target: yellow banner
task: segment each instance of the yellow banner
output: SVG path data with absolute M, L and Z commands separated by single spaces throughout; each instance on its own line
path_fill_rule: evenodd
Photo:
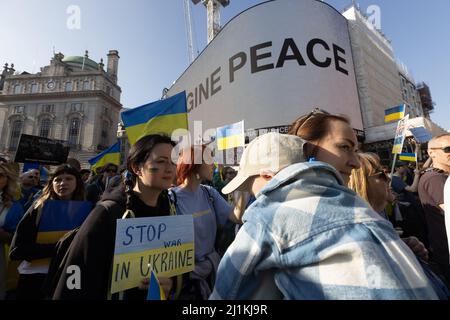
M 114 256 L 113 265 L 111 287 L 111 293 L 115 293 L 136 287 L 138 287 L 142 280 L 150 277 L 150 267 L 154 271 L 156 275 L 166 277 L 171 277 L 194 270 L 195 264 L 194 243 L 186 243 L 180 245 L 131 253 L 117 254 Z

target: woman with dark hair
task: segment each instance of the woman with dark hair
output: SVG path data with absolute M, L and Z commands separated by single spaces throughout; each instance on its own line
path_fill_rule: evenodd
M 51 243 L 45 244 L 37 242 L 37 238 L 42 210 L 46 202 L 50 200 L 65 200 L 84 201 L 84 186 L 79 173 L 74 167 L 64 165 L 57 168 L 47 183 L 43 190 L 42 194 L 26 213 L 20 222 L 18 226 L 11 245 L 10 252 L 10 258 L 13 260 L 23 260 L 18 269 L 20 274 L 18 283 L 17 294 L 17 299 L 40 300 L 44 298 L 42 287 L 47 274 L 49 265 L 46 263 L 42 264 L 37 262 L 37 260 L 46 259 L 52 259 L 56 243 Z
M 239 199 L 236 199 L 234 208 L 212 187 L 201 184 L 205 181 L 212 181 L 214 164 L 211 150 L 205 146 L 196 145 L 182 151 L 177 164 L 177 182 L 179 186 L 172 190 L 177 198 L 177 214 L 186 215 L 192 215 L 194 219 L 195 241 L 195 270 L 184 276 L 183 288 L 181 294 L 181 299 L 198 300 L 207 300 L 215 284 L 215 276 L 220 259 L 215 247 L 216 234 L 218 226 L 224 226 L 228 219 L 236 224 L 242 224 L 241 218 L 248 198 L 241 193 Z
M 19 187 L 17 174 L 5 163 L 0 163 L 0 300 L 4 300 L 7 287 L 7 281 L 6 276 L 8 263 L 5 258 L 5 250 L 7 253 L 7 248 L 10 244 L 17 226 L 24 213 L 22 207 L 18 201 L 18 193 Z
M 109 296 L 116 230 L 116 220 L 123 217 L 134 218 L 164 216 L 175 214 L 167 189 L 171 186 L 175 173 L 175 165 L 172 161 L 171 154 L 175 143 L 168 137 L 154 134 L 146 136 L 137 141 L 132 147 L 127 159 L 127 171 L 119 185 L 106 191 L 77 233 L 71 244 L 62 268 L 61 276 L 54 292 L 53 299 L 68 299 L 79 300 L 84 299 L 106 300 Z M 81 288 L 77 290 L 69 290 L 66 285 L 69 275 L 65 271 L 71 265 L 80 266 Z M 126 290 L 123 294 L 123 299 L 130 300 L 145 300 L 147 295 L 148 280 L 143 278 L 140 288 Z M 165 292 L 166 297 L 176 298 L 176 287 L 180 288 L 176 278 L 166 278 L 158 277 L 161 286 Z

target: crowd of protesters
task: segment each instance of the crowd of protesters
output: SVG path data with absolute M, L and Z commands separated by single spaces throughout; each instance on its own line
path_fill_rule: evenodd
M 177 164 L 172 159 L 175 143 L 167 136 L 155 134 L 143 137 L 132 146 L 124 168 L 110 162 L 95 172 L 82 168 L 74 158 L 55 169 L 44 184 L 37 169 L 31 169 L 19 176 L 19 167 L 2 159 L 0 166 L 0 299 L 58 300 L 109 299 L 145 300 L 150 279 L 142 279 L 140 286 L 114 295 L 109 294 L 117 219 L 177 215 L 192 215 L 194 223 L 195 269 L 182 275 L 169 278 L 157 277 L 167 298 L 184 300 L 237 299 L 449 299 L 450 268 L 448 231 L 449 213 L 450 134 L 434 137 L 427 145 L 428 161 L 422 166 L 412 166 L 397 160 L 392 176 L 376 154 L 358 151 L 360 145 L 348 119 L 317 109 L 293 121 L 289 134 L 269 133 L 257 137 L 245 147 L 238 168 L 214 164 L 212 150 L 207 145 L 190 147 L 180 151 Z M 37 235 L 42 207 L 50 200 L 90 201 L 93 208 L 81 227 L 57 243 L 38 243 Z M 73 264 L 81 268 L 81 288 L 74 290 L 67 287 L 68 273 L 64 271 Z M 202 163 L 194 163 L 196 151 L 203 155 Z M 420 152 L 421 145 L 416 144 L 416 153 Z

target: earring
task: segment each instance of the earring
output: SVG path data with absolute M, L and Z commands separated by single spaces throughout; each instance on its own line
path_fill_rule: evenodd
M 200 176 L 197 172 L 195 175 L 195 176 L 197 180 L 200 180 Z

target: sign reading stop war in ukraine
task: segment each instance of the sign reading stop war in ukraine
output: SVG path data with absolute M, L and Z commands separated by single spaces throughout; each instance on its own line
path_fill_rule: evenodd
M 170 277 L 192 271 L 194 267 L 194 234 L 193 217 L 189 215 L 172 216 L 125 219 L 117 220 L 116 236 L 111 285 L 111 294 L 139 286 L 143 278 L 149 278 L 151 269 L 159 276 Z

